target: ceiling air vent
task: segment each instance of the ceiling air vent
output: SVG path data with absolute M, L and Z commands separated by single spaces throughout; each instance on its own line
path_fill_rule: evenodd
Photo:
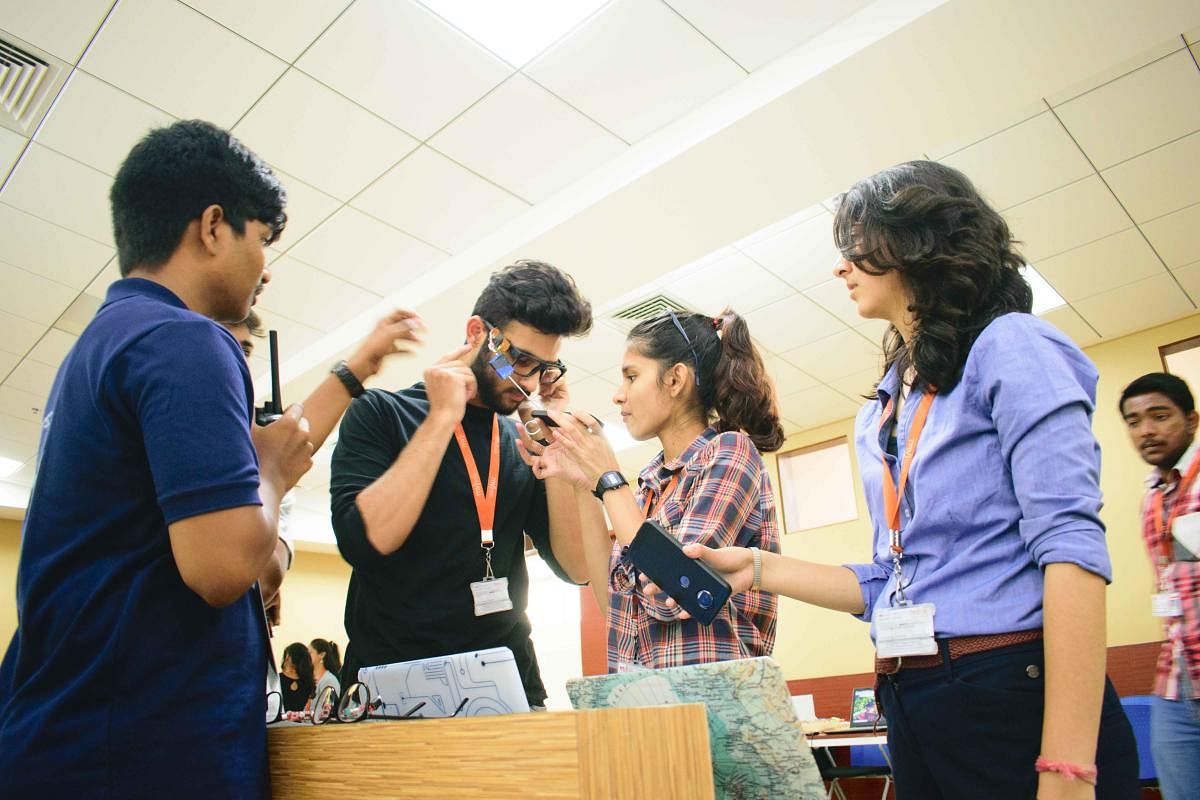
M 30 134 L 41 119 L 65 78 L 65 65 L 53 57 L 10 39 L 0 38 L 0 125 L 23 134 Z
M 656 317 L 671 311 L 679 313 L 690 313 L 689 309 L 679 302 L 666 295 L 660 293 L 639 300 L 616 311 L 609 315 L 615 324 L 627 331 L 631 329 L 640 321 Z

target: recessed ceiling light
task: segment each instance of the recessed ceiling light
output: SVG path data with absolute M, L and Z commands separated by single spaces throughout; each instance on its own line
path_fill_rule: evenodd
M 507 0 L 501 3 L 494 0 L 420 0 L 425 6 L 513 66 L 520 68 L 605 4 L 608 0 Z
M 6 478 L 10 477 L 22 468 L 24 462 L 19 461 L 3 457 L 0 457 L 0 478 Z
M 1024 276 L 1032 288 L 1033 294 L 1033 304 L 1032 313 L 1036 315 L 1066 305 L 1066 301 L 1046 280 L 1033 266 L 1027 264 L 1023 269 Z

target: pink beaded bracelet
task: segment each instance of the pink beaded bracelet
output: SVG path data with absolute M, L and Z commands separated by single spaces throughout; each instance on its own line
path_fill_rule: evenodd
M 1078 765 L 1065 762 L 1052 761 L 1039 756 L 1035 763 L 1036 772 L 1056 772 L 1064 775 L 1071 779 L 1078 779 L 1095 786 L 1098 772 L 1095 765 Z

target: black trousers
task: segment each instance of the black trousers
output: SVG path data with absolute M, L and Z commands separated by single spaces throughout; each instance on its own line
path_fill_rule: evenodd
M 1044 663 L 1042 641 L 1025 643 L 949 660 L 947 642 L 941 641 L 942 667 L 900 670 L 897 674 L 878 676 L 877 694 L 888 724 L 888 740 L 898 800 L 1034 800 L 1038 777 L 1033 765 L 1039 754 L 1044 703 Z M 1139 800 L 1137 742 L 1111 682 L 1106 679 L 1096 760 L 1098 771 L 1096 800 Z

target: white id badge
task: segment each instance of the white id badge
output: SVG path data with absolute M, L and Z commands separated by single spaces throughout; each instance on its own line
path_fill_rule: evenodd
M 877 657 L 885 658 L 936 654 L 938 649 L 934 634 L 933 620 L 936 608 L 931 602 L 877 609 L 873 615 L 875 627 Z
M 506 577 L 471 582 L 470 586 L 474 600 L 475 616 L 481 616 L 513 609 L 513 604 L 508 592 L 508 581 Z
M 1182 615 L 1182 609 L 1180 595 L 1176 592 L 1160 592 L 1152 595 L 1152 614 L 1156 617 L 1177 617 Z

